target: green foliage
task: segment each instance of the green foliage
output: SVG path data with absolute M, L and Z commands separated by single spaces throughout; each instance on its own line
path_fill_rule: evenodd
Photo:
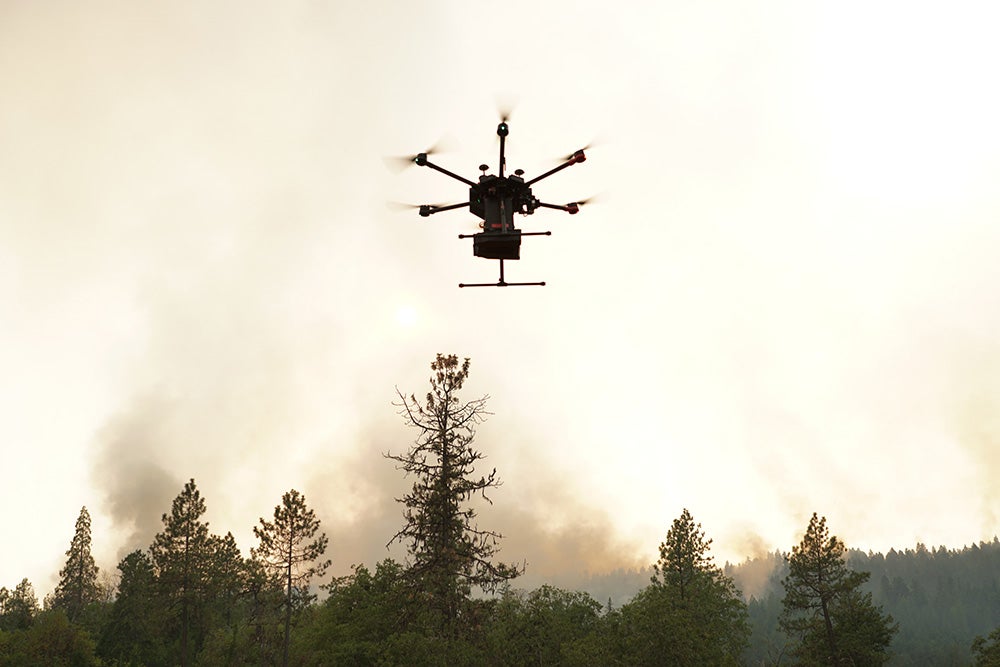
M 374 573 L 362 565 L 355 566 L 352 575 L 337 578 L 328 586 L 329 596 L 308 621 L 301 624 L 299 634 L 300 648 L 307 657 L 307 664 L 323 665 L 328 664 L 373 665 L 382 663 L 389 637 L 408 632 L 413 611 L 414 596 L 411 589 L 404 584 L 404 568 L 390 558 L 377 564 Z
M 330 560 L 320 561 L 328 544 L 327 536 L 321 532 L 317 537 L 320 524 L 313 511 L 307 507 L 304 496 L 293 489 L 283 495 L 282 504 L 274 508 L 274 519 L 271 523 L 260 518 L 260 526 L 254 528 L 254 533 L 259 541 L 259 546 L 253 550 L 254 557 L 261 563 L 265 570 L 280 578 L 284 586 L 285 594 L 282 602 L 285 612 L 284 617 L 283 664 L 287 666 L 291 629 L 294 610 L 308 604 L 313 598 L 308 589 L 310 580 L 314 577 L 322 577 L 330 564 Z
M 888 647 L 897 629 L 891 617 L 883 615 L 881 609 L 875 606 L 870 593 L 862 593 L 859 589 L 869 578 L 869 573 L 856 572 L 847 568 L 844 543 L 828 533 L 825 519 L 814 513 L 801 544 L 795 547 L 788 559 L 789 573 L 783 582 L 785 594 L 780 622 L 781 628 L 797 642 L 792 651 L 802 664 L 830 665 L 883 665 L 889 658 Z
M 30 628 L 11 633 L 0 644 L 0 667 L 10 666 L 43 665 L 50 667 L 84 667 L 101 664 L 95 654 L 95 645 L 90 636 L 79 626 L 71 623 L 62 609 L 53 609 L 39 613 Z
M 160 603 L 152 560 L 142 550 L 135 550 L 124 557 L 118 565 L 120 580 L 117 597 L 98 641 L 98 655 L 111 664 L 134 665 L 167 665 L 163 624 L 167 613 Z
M 985 638 L 978 635 L 972 643 L 973 663 L 974 667 L 1000 667 L 1000 627 L 998 627 Z
M 210 589 L 209 581 L 213 547 L 207 523 L 200 521 L 207 508 L 192 478 L 172 503 L 171 513 L 162 515 L 164 529 L 155 536 L 150 552 L 156 576 L 158 591 L 167 612 L 166 624 L 169 641 L 175 643 L 174 651 L 183 666 L 190 664 L 205 635 L 205 605 Z
M 75 531 L 69 548 L 66 553 L 67 558 L 65 566 L 59 572 L 60 578 L 52 598 L 51 607 L 64 610 L 69 620 L 74 622 L 78 620 L 87 606 L 98 601 L 102 594 L 97 580 L 98 570 L 91 552 L 91 519 L 87 508 L 83 506 L 76 522 Z
M 23 630 L 31 627 L 33 621 L 39 610 L 38 601 L 31 584 L 26 577 L 15 588 L 13 592 L 8 592 L 5 588 L 0 590 L 0 630 Z
M 566 591 L 552 586 L 544 585 L 529 593 L 508 590 L 489 608 L 490 614 L 484 639 L 489 654 L 497 664 L 521 665 L 595 664 L 597 648 L 602 642 L 601 604 L 585 593 Z
M 354 665 L 530 665 L 534 664 L 557 665 L 611 664 L 599 657 L 604 655 L 603 620 L 600 614 L 601 605 L 588 595 L 545 586 L 529 593 L 507 590 L 497 599 L 465 601 L 456 636 L 442 636 L 434 632 L 426 618 L 421 596 L 410 587 L 403 565 L 387 559 L 378 564 L 374 572 L 363 566 L 356 566 L 352 575 L 336 579 L 328 588 L 330 596 L 297 631 L 299 656 L 309 665 L 349 664 Z
M 626 664 L 732 664 L 736 664 L 749 639 L 746 605 L 734 584 L 714 563 L 709 551 L 712 542 L 694 521 L 688 510 L 684 509 L 680 517 L 675 519 L 660 547 L 660 557 L 655 566 L 651 584 L 621 609 L 619 629 L 621 650 Z
M 495 469 L 487 475 L 475 476 L 475 465 L 484 456 L 472 446 L 476 426 L 484 420 L 486 397 L 462 404 L 457 396 L 469 374 L 469 359 L 460 365 L 457 356 L 438 355 L 432 364 L 431 388 L 423 404 L 400 393 L 400 413 L 409 425 L 419 431 L 415 444 L 402 456 L 385 454 L 407 474 L 416 477 L 411 491 L 399 500 L 405 507 L 405 525 L 391 541 L 406 542 L 410 559 L 407 575 L 415 590 L 419 591 L 431 622 L 442 635 L 455 636 L 457 620 L 474 586 L 489 592 L 520 574 L 517 566 L 493 563 L 501 534 L 478 528 L 475 523 L 476 512 L 468 502 L 477 495 L 489 501 L 487 491 L 500 485 Z
M 252 647 L 253 654 L 257 656 L 259 664 L 277 664 L 283 651 L 284 639 L 281 623 L 281 612 L 284 596 L 279 578 L 267 570 L 259 560 L 252 558 L 245 562 L 243 607 L 247 625 L 247 640 Z
M 847 550 L 847 566 L 852 569 L 871 572 L 871 577 L 859 590 L 871 593 L 873 603 L 881 606 L 898 624 L 899 630 L 892 640 L 890 665 L 919 667 L 925 665 L 966 665 L 973 659 L 969 648 L 976 636 L 986 636 L 1000 624 L 1000 540 L 994 540 L 951 550 L 939 547 L 932 550 L 919 543 L 915 549 L 891 550 L 885 554 Z M 750 599 L 749 610 L 753 631 L 750 648 L 744 656 L 748 664 L 788 664 L 786 637 L 777 626 L 783 594 L 781 580 L 787 573 L 786 567 L 766 568 L 773 555 L 730 568 L 737 582 L 756 569 L 755 599 Z M 766 584 L 757 575 L 762 569 L 774 569 Z
M 220 637 L 228 638 L 229 644 L 234 647 L 237 639 L 245 629 L 246 621 L 245 601 L 246 565 L 232 534 L 228 533 L 224 536 L 210 535 L 208 539 L 208 559 L 204 566 L 202 621 L 205 641 L 210 633 Z

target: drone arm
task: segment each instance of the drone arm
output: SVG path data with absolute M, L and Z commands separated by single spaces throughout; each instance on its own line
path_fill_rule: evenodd
M 531 185 L 568 167 L 586 160 L 586 157 L 583 150 L 579 150 L 570 156 L 568 160 L 562 164 L 537 177 L 526 182 L 525 185 L 530 187 Z
M 446 206 L 435 206 L 431 213 L 439 213 L 442 211 L 449 211 L 453 210 L 457 208 L 463 208 L 469 205 L 469 202 L 463 202 L 460 204 L 450 204 Z
M 426 217 L 430 215 L 444 211 L 461 208 L 469 206 L 470 202 L 465 202 L 463 203 L 453 204 L 444 206 L 424 205 L 420 206 L 420 214 L 422 217 Z
M 572 203 L 565 205 L 555 205 L 542 202 L 538 202 L 536 206 L 564 211 L 574 215 L 579 212 L 579 203 Z
M 473 188 L 477 187 L 477 184 L 456 174 L 430 162 L 425 159 L 422 163 L 418 162 L 417 164 L 421 166 L 426 166 L 431 168 L 450 177 L 466 184 Z

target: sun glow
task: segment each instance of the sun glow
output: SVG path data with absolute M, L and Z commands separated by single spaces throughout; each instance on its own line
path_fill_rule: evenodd
M 410 305 L 402 305 L 396 309 L 395 318 L 396 322 L 399 327 L 407 329 L 413 328 L 416 324 L 418 319 L 416 309 Z

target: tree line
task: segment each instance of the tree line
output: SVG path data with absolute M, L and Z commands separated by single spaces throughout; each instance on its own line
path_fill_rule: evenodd
M 148 549 L 132 551 L 120 561 L 113 586 L 99 571 L 91 554 L 90 514 L 82 508 L 56 589 L 40 605 L 27 579 L 10 591 L 0 588 L 0 665 L 664 665 L 802 664 L 807 665 L 877 665 L 887 663 L 900 624 L 872 598 L 869 572 L 854 568 L 843 542 L 829 534 L 825 518 L 814 513 L 802 540 L 783 561 L 780 607 L 775 621 L 781 649 L 758 660 L 751 652 L 751 637 L 759 632 L 754 614 L 761 600 L 746 601 L 731 575 L 713 562 L 711 541 L 686 508 L 669 526 L 648 584 L 621 607 L 601 603 L 588 594 L 545 585 L 528 592 L 514 586 L 524 566 L 496 561 L 501 534 L 480 526 L 471 501 L 485 498 L 501 483 L 496 471 L 479 470 L 484 455 L 473 446 L 476 427 L 484 420 L 487 397 L 465 402 L 458 397 L 469 372 L 469 361 L 439 354 L 431 365 L 430 389 L 423 400 L 399 392 L 398 411 L 418 436 L 406 452 L 382 454 L 414 482 L 402 499 L 402 528 L 388 539 L 406 546 L 406 559 L 352 567 L 352 573 L 323 584 L 324 599 L 319 601 L 315 586 L 329 568 L 329 542 L 303 495 L 293 489 L 284 494 L 269 521 L 261 518 L 254 530 L 257 543 L 244 558 L 231 534 L 213 535 L 203 517 L 206 507 L 193 478 L 179 492 Z M 993 664 L 1000 638 L 997 632 L 972 644 L 979 665 Z
M 849 550 L 846 557 L 850 568 L 870 573 L 870 578 L 860 587 L 898 623 L 899 630 L 892 642 L 890 665 L 908 666 L 935 665 L 1000 664 L 1000 635 L 994 632 L 1000 625 L 1000 539 L 958 549 L 929 548 L 922 544 L 907 550 L 890 550 L 885 554 Z M 750 664 L 772 664 L 789 641 L 778 625 L 784 591 L 781 581 L 789 572 L 785 554 L 774 552 L 726 569 L 738 582 L 749 571 L 769 574 L 766 584 L 755 588 L 755 593 L 749 600 L 749 618 L 753 629 L 750 647 L 745 655 Z M 991 649 L 993 662 L 982 662 Z

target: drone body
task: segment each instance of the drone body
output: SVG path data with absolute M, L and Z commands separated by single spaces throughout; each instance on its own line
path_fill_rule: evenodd
M 412 157 L 412 163 L 434 169 L 469 186 L 469 200 L 462 203 L 442 206 L 420 205 L 419 214 L 424 217 L 447 210 L 469 207 L 470 212 L 482 220 L 480 224 L 482 231 L 474 235 L 459 234 L 460 239 L 473 238 L 473 256 L 500 261 L 500 277 L 497 283 L 458 284 L 461 287 L 545 286 L 545 282 L 506 282 L 504 274 L 504 260 L 519 260 L 521 240 L 523 236 L 551 235 L 551 232 L 523 232 L 514 225 L 514 214 L 531 215 L 539 208 L 553 208 L 575 215 L 583 202 L 575 202 L 564 205 L 548 204 L 540 201 L 532 194 L 531 185 L 565 168 L 586 160 L 584 149 L 579 150 L 567 157 L 561 165 L 526 182 L 520 168 L 511 175 L 504 175 L 505 161 L 505 140 L 510 127 L 503 121 L 496 127 L 500 141 L 500 153 L 498 175 L 487 174 L 488 165 L 479 165 L 482 173 L 477 183 L 457 175 L 429 161 L 425 152 Z

